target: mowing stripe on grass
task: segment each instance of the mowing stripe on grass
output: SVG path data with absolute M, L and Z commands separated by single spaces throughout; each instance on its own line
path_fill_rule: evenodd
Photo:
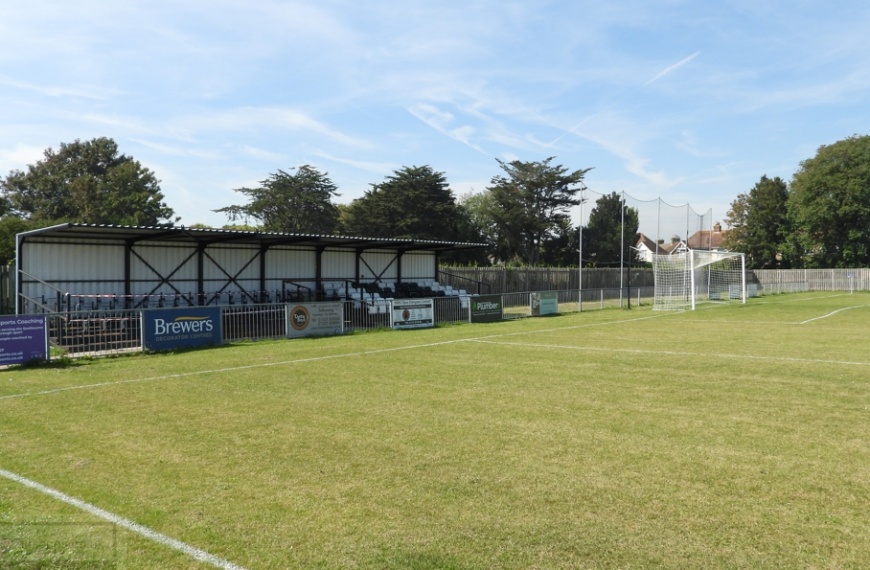
M 246 365 L 216 369 L 199 370 L 190 372 L 134 379 L 129 379 L 72 386 L 39 391 L 4 395 L 0 397 L 0 401 L 34 396 L 49 395 L 70 391 L 104 387 L 133 383 L 153 382 L 219 373 L 233 372 L 243 370 L 304 363 L 379 354 L 399 351 L 433 347 L 488 339 L 531 334 L 536 334 L 603 326 L 622 324 L 667 316 L 666 312 L 655 315 L 600 323 L 593 323 L 527 331 L 519 331 L 489 335 L 467 339 L 460 339 L 406 346 L 304 358 L 284 361 Z
M 524 347 L 575 350 L 595 352 L 622 353 L 649 355 L 687 356 L 695 357 L 700 356 L 727 359 L 739 359 L 788 362 L 815 364 L 832 364 L 852 366 L 870 366 L 870 362 L 847 361 L 824 359 L 810 359 L 787 357 L 745 355 L 703 352 L 699 353 L 683 351 L 632 349 L 606 347 L 576 346 L 532 343 L 502 342 L 483 339 L 469 339 L 469 341 L 484 344 Z
M 239 366 L 216 369 L 199 370 L 190 372 L 134 379 L 129 379 L 73 386 L 40 391 L 0 396 L 0 400 L 4 400 L 31 396 L 48 395 L 70 391 L 111 386 L 122 384 L 159 381 L 219 373 L 233 372 L 252 369 L 319 361 L 368 355 L 451 344 L 464 341 L 460 339 L 455 340 L 424 344 L 339 354 L 304 358 L 292 360 Z
M 213 555 L 207 552 L 115 514 L 111 513 L 91 504 L 63 493 L 32 480 L 0 468 L 0 476 L 35 490 L 111 523 L 115 524 L 134 533 L 215 567 L 225 570 L 246 570 L 243 567 Z

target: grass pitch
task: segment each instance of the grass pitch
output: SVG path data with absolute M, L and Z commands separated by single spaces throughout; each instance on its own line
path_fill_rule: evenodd
M 746 306 L 724 306 L 683 313 L 609 310 L 490 324 L 235 345 L 193 352 L 87 360 L 48 367 L 0 371 L 0 495 L 0 567 L 31 568 L 43 561 L 65 561 L 65 567 L 172 568 L 309 568 L 402 569 L 661 568 L 870 568 L 870 294 L 814 294 L 753 298 Z M 109 532 L 100 518 L 10 478 L 9 474 L 40 484 L 213 556 L 203 562 L 174 545 L 121 527 Z M 89 543 L 79 528 L 100 530 Z

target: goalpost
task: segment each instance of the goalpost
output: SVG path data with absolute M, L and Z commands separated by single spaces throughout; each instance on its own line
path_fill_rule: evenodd
M 694 310 L 699 302 L 746 302 L 746 286 L 745 257 L 743 253 L 724 252 L 688 249 L 668 255 L 656 255 L 653 260 L 654 272 L 654 299 L 653 310 Z

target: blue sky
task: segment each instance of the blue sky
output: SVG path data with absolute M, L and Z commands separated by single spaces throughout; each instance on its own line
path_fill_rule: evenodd
M 660 199 L 723 219 L 732 200 L 766 174 L 790 180 L 802 160 L 812 157 L 819 146 L 870 130 L 870 3 L 855 1 L 662 0 L 494 1 L 353 0 L 128 2 L 88 0 L 72 2 L 31 0 L 0 4 L 0 174 L 24 168 L 61 143 L 106 136 L 158 176 L 167 203 L 186 224 L 202 223 L 219 227 L 229 220 L 211 210 L 245 201 L 233 188 L 255 185 L 275 171 L 308 163 L 327 173 L 340 190 L 339 202 L 349 202 L 402 166 L 429 165 L 445 175 L 456 195 L 482 191 L 500 171 L 496 160 L 542 160 L 548 157 L 571 169 L 594 167 L 585 181 L 597 193 L 624 192 L 640 200 Z

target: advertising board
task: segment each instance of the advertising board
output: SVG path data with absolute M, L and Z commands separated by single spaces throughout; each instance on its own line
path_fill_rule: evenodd
M 530 294 L 531 312 L 531 316 L 541 316 L 558 313 L 558 294 L 554 291 L 544 291 L 542 292 L 533 292 Z
M 344 323 L 344 308 L 341 302 L 327 302 L 325 303 L 310 303 L 287 306 L 287 337 L 292 338 L 298 338 L 310 336 L 325 336 L 342 334 Z
M 21 315 L 0 317 L 0 366 L 21 364 L 36 360 L 46 360 L 48 356 L 47 318 L 43 315 Z
M 503 300 L 501 295 L 487 295 L 471 297 L 471 322 L 475 323 L 488 322 L 495 322 L 503 320 Z
M 434 327 L 434 303 L 432 298 L 420 299 L 411 298 L 413 299 L 396 299 L 392 301 L 392 316 L 391 320 L 393 329 L 406 329 Z
M 157 309 L 143 311 L 143 344 L 145 349 L 155 351 L 222 344 L 223 339 L 220 307 L 190 307 L 186 308 Z

